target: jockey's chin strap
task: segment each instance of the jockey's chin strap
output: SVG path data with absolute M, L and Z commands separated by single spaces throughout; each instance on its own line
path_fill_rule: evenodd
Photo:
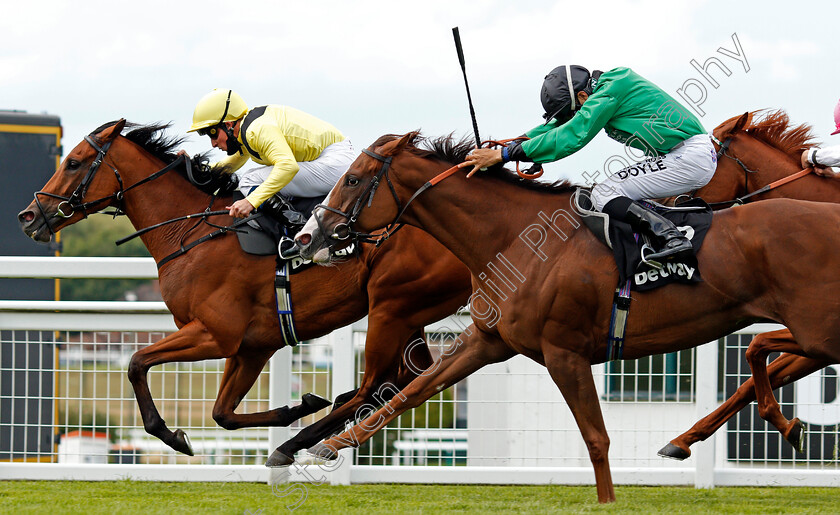
M 352 237 L 354 240 L 369 243 L 373 243 L 378 247 L 405 225 L 399 221 L 406 210 L 418 196 L 441 181 L 459 171 L 460 167 L 456 165 L 442 172 L 427 182 L 416 191 L 404 205 L 401 202 L 388 173 L 394 156 L 384 156 L 363 148 L 363 153 L 381 162 L 382 166 L 356 201 L 350 213 L 322 204 L 315 206 L 342 216 L 348 221 L 340 223 L 335 226 L 330 237 L 334 242 L 331 247 L 338 243 Z M 363 233 L 353 230 L 352 226 L 357 220 L 364 207 L 370 207 L 375 193 L 384 176 L 397 207 L 397 213 L 393 220 L 379 233 Z M 321 232 L 327 233 L 319 217 L 314 216 Z
M 162 169 L 130 186 L 124 187 L 122 178 L 117 168 L 104 160 L 113 140 L 100 146 L 90 134 L 83 139 L 97 151 L 97 155 L 80 183 L 71 195 L 67 197 L 44 191 L 38 191 L 34 194 L 35 202 L 43 217 L 51 235 L 57 234 L 50 222 L 50 217 L 46 216 L 38 195 L 54 198 L 61 200 L 54 217 L 69 218 L 79 211 L 83 212 L 83 217 L 87 218 L 89 208 L 107 201 L 116 200 L 118 204 L 112 214 L 116 217 L 124 213 L 124 197 L 126 192 L 147 182 L 154 180 L 178 166 L 183 162 L 187 162 L 188 172 L 191 176 L 190 162 L 185 156 L 180 155 L 172 162 Z M 84 198 L 96 174 L 103 163 L 113 170 L 119 186 L 118 191 L 95 200 L 85 202 Z

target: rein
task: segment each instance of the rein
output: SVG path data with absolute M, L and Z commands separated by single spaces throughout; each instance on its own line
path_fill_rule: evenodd
M 183 155 L 179 155 L 175 160 L 164 168 L 128 187 L 124 187 L 122 178 L 117 168 L 113 165 L 105 161 L 105 156 L 111 145 L 111 140 L 101 147 L 89 134 L 84 139 L 97 151 L 97 155 L 80 184 L 69 197 L 62 196 L 41 190 L 34 193 L 35 201 L 45 221 L 51 235 L 57 234 L 50 222 L 50 217 L 47 217 L 39 198 L 40 195 L 61 200 L 57 208 L 56 216 L 67 219 L 74 215 L 76 211 L 81 211 L 86 219 L 88 215 L 88 208 L 106 201 L 113 199 L 119 203 L 113 214 L 116 216 L 124 213 L 123 204 L 125 193 L 134 188 L 156 179 L 175 168 L 183 162 L 187 164 L 189 175 L 192 176 L 190 162 Z M 92 201 L 84 202 L 84 197 L 100 167 L 103 163 L 112 169 L 119 185 L 119 190 L 111 194 Z M 69 208 L 69 212 L 64 211 Z
M 337 241 L 342 241 L 352 237 L 357 241 L 368 243 L 374 243 L 378 247 L 405 225 L 398 221 L 410 205 L 419 195 L 461 169 L 457 164 L 437 175 L 428 181 L 416 191 L 403 206 L 398 196 L 388 173 L 392 162 L 393 156 L 386 157 L 364 148 L 363 153 L 381 162 L 382 165 L 376 175 L 359 197 L 350 213 L 322 204 L 317 205 L 314 209 L 321 208 L 344 217 L 347 221 L 336 225 L 330 238 Z M 360 233 L 353 230 L 352 226 L 357 220 L 366 203 L 369 208 L 375 193 L 383 176 L 385 178 L 398 209 L 395 217 L 380 233 Z M 319 218 L 315 217 L 321 231 L 326 233 Z
M 520 161 L 516 161 L 516 173 L 521 178 L 529 180 L 537 179 L 543 175 L 544 170 L 541 164 L 535 163 L 530 167 L 524 170 L 520 171 Z M 496 148 L 500 146 L 505 147 L 508 143 L 531 139 L 526 136 L 520 136 L 520 137 L 501 140 L 486 140 L 482 142 L 482 148 Z
M 88 208 L 112 199 L 116 200 L 119 204 L 113 213 L 115 217 L 125 213 L 123 205 L 125 194 L 132 189 L 156 179 L 174 169 L 182 163 L 186 165 L 188 180 L 199 187 L 208 184 L 210 179 L 203 183 L 199 182 L 193 174 L 191 160 L 182 154 L 163 168 L 125 188 L 119 170 L 112 164 L 104 160 L 113 140 L 101 146 L 89 135 L 83 139 L 97 151 L 97 155 L 81 182 L 69 197 L 62 196 L 41 190 L 35 193 L 35 202 L 42 215 L 51 234 L 56 235 L 39 199 L 41 195 L 61 200 L 55 216 L 70 218 L 77 211 L 81 210 L 85 219 L 88 215 Z M 184 236 L 193 230 L 202 222 L 218 229 L 184 246 L 182 239 L 180 248 L 157 263 L 158 269 L 166 263 L 184 254 L 196 246 L 218 236 L 232 231 L 239 232 L 238 228 L 253 219 L 255 215 L 234 221 L 230 226 L 220 226 L 207 221 L 207 217 L 228 214 L 228 210 L 209 211 L 216 196 L 212 193 L 209 207 L 202 212 L 179 217 L 147 227 L 117 241 L 115 245 L 120 245 L 152 230 L 175 222 L 195 218 L 201 218 Z M 103 163 L 112 169 L 119 185 L 118 191 L 95 200 L 85 202 L 84 197 L 100 167 Z M 64 206 L 70 210 L 66 214 Z
M 363 153 L 381 162 L 382 166 L 375 176 L 356 201 L 351 212 L 348 213 L 324 204 L 316 205 L 314 209 L 321 208 L 339 215 L 348 221 L 338 224 L 334 227 L 330 238 L 335 241 L 330 247 L 334 246 L 336 241 L 344 241 L 351 237 L 356 241 L 374 244 L 378 247 L 405 225 L 398 221 L 410 205 L 419 195 L 461 169 L 461 165 L 455 165 L 437 175 L 428 181 L 415 192 L 403 206 L 399 198 L 388 173 L 394 156 L 384 156 L 367 149 L 362 149 Z M 375 193 L 383 177 L 385 178 L 397 207 L 397 213 L 395 217 L 380 233 L 361 233 L 353 230 L 352 225 L 357 221 L 358 217 L 365 206 L 370 207 Z M 516 172 L 522 179 L 533 180 L 543 175 L 544 171 L 541 165 L 536 163 L 531 167 L 523 171 L 519 170 L 519 161 L 516 161 Z M 506 145 L 511 142 L 526 139 L 528 137 L 518 137 L 504 140 L 487 140 L 482 143 L 482 147 L 493 148 Z M 314 216 L 321 232 L 326 233 L 319 218 Z
M 718 159 L 725 157 L 735 161 L 744 171 L 744 195 L 729 201 L 719 202 L 708 204 L 713 208 L 736 205 L 743 205 L 746 200 L 754 196 L 759 195 L 788 183 L 805 176 L 813 172 L 813 168 L 807 168 L 783 178 L 777 180 L 766 185 L 751 193 L 748 192 L 748 181 L 750 173 L 756 173 L 756 171 L 750 169 L 737 157 L 732 155 L 728 152 L 731 144 L 732 138 L 728 137 L 722 142 L 712 134 L 710 134 L 711 140 L 721 148 L 717 152 Z

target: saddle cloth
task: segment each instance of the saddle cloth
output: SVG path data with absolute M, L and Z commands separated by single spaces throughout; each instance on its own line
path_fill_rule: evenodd
M 692 283 L 703 281 L 697 265 L 696 254 L 699 250 L 712 221 L 712 209 L 701 199 L 694 199 L 675 208 L 669 208 L 653 202 L 644 201 L 645 207 L 652 208 L 672 221 L 692 243 L 695 254 L 683 262 L 675 261 L 666 263 L 663 269 L 658 270 L 643 263 L 641 249 L 646 240 L 633 231 L 629 224 L 610 219 L 608 215 L 594 210 L 588 189 L 580 188 L 575 192 L 574 203 L 584 223 L 600 241 L 612 249 L 619 272 L 619 284 L 623 286 L 629 279 L 633 291 L 646 291 L 675 282 Z

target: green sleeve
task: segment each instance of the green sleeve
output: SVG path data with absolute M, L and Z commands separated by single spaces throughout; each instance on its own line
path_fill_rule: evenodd
M 618 108 L 618 103 L 609 94 L 592 94 L 576 114 L 565 124 L 552 128 L 523 143 L 521 147 L 525 154 L 535 162 L 540 163 L 552 162 L 568 156 L 579 150 L 589 142 L 610 120 Z
M 557 127 L 559 122 L 555 119 L 552 119 L 551 121 L 545 124 L 542 124 L 526 132 L 525 134 L 527 137 L 532 139 L 544 133 Z

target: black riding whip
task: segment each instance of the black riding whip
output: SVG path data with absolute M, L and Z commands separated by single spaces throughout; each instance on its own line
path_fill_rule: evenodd
M 476 143 L 476 148 L 480 148 L 481 142 L 475 113 L 471 98 L 465 67 L 465 61 L 462 47 L 458 27 L 454 27 L 452 30 L 459 61 L 463 73 L 466 89 L 470 112 L 472 120 Z

